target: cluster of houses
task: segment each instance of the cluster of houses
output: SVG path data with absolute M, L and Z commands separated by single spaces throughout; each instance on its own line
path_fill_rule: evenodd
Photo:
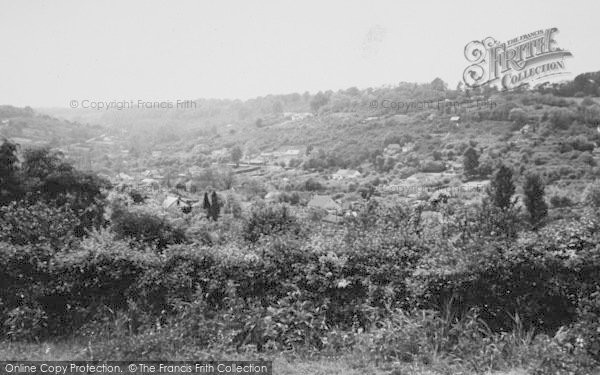
M 252 165 L 265 165 L 269 163 L 279 163 L 283 162 L 288 163 L 292 159 L 299 158 L 301 155 L 301 151 L 298 149 L 288 149 L 284 151 L 263 152 L 256 156 L 248 156 L 242 159 L 241 162 Z
M 284 118 L 288 120 L 295 121 L 301 120 L 315 116 L 312 113 L 308 112 L 301 112 L 297 113 L 293 112 L 285 112 L 283 115 Z

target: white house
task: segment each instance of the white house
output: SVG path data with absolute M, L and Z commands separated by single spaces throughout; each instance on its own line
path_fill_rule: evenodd
M 125 181 L 130 181 L 134 180 L 134 178 L 122 172 L 117 175 L 118 180 L 119 179 Z
M 360 172 L 356 171 L 357 170 L 345 169 L 341 169 L 331 176 L 335 180 L 349 179 L 356 178 L 357 178 L 361 176 Z

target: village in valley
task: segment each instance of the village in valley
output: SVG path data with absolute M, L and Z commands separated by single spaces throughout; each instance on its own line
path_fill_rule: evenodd
M 503 95 L 493 92 L 474 97 L 494 104 L 482 109 L 448 105 L 443 112 L 434 108 L 402 113 L 387 110 L 336 109 L 332 102 L 360 96 L 353 88 L 347 92 L 329 93 L 329 99 L 297 97 L 261 100 L 273 103 L 273 112 L 256 119 L 223 119 L 224 125 L 195 128 L 164 125 L 156 131 L 155 141 L 138 148 L 140 132 L 135 127 L 87 126 L 81 135 L 70 129 L 74 136 L 51 144 L 44 140 L 49 134 L 43 124 L 19 128 L 14 124 L 25 123 L 18 119 L 3 118 L 1 129 L 25 147 L 50 146 L 81 170 L 93 170 L 113 184 L 116 191 L 136 197 L 136 204 L 167 216 L 183 218 L 205 217 L 204 196 L 216 192 L 224 216 L 232 214 L 234 205 L 244 213 L 257 199 L 268 203 L 290 203 L 297 214 L 324 223 L 340 223 L 344 217 L 354 215 L 371 199 L 427 207 L 440 196 L 468 201 L 483 195 L 494 161 L 502 150 L 506 153 L 534 155 L 546 147 L 552 134 L 539 129 L 544 116 L 543 106 L 532 107 L 526 114 Z M 481 173 L 465 174 L 463 154 L 467 148 L 472 148 L 481 162 L 477 167 Z M 293 107 L 311 104 L 318 112 L 283 112 L 281 102 L 296 101 Z M 74 127 L 71 122 L 55 120 L 51 116 L 29 113 L 21 115 Z M 600 148 L 588 149 L 591 163 L 596 163 Z M 456 101 L 464 94 L 457 91 L 445 94 Z M 505 119 L 490 120 L 496 112 Z M 317 100 L 324 100 L 320 107 L 314 105 Z M 558 191 L 567 187 L 561 182 Z M 557 146 L 565 141 L 557 138 Z

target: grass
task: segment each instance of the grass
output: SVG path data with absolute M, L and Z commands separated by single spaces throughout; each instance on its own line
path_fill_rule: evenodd
M 393 362 L 380 363 L 358 356 L 346 354 L 337 356 L 305 356 L 292 353 L 255 354 L 249 353 L 232 353 L 222 354 L 214 352 L 205 352 L 203 356 L 193 357 L 197 360 L 208 358 L 222 360 L 255 360 L 259 357 L 273 361 L 274 374 L 279 375 L 361 375 L 365 374 L 378 375 L 451 375 L 458 375 L 459 373 L 441 369 L 434 364 L 430 365 Z M 70 339 L 70 340 L 35 343 L 13 342 L 0 342 L 0 360 L 44 360 L 48 361 L 89 360 L 93 358 L 94 347 L 101 344 L 95 344 L 90 341 L 86 342 L 82 340 Z M 496 372 L 497 375 L 525 375 L 526 371 L 522 369 L 516 369 L 506 372 Z M 181 348 L 181 353 L 195 352 L 201 354 L 192 348 Z M 174 360 L 190 359 L 175 354 Z M 460 373 L 466 375 L 469 373 Z

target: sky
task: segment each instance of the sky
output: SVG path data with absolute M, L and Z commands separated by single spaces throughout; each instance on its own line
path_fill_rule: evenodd
M 560 30 L 555 39 L 559 47 L 572 51 L 573 57 L 566 61 L 567 69 L 575 75 L 583 72 L 600 70 L 600 50 L 597 46 L 600 29 L 600 1 L 578 0 L 480 1 L 307 0 L 172 1 L 0 0 L 0 104 L 39 107 L 68 107 L 71 100 L 119 101 L 124 100 L 183 100 L 203 98 L 247 99 L 265 95 L 309 92 L 394 85 L 400 82 L 429 82 L 438 76 L 455 88 L 468 64 L 464 56 L 464 46 L 471 41 L 492 37 L 504 41 L 541 29 L 556 27 Z

